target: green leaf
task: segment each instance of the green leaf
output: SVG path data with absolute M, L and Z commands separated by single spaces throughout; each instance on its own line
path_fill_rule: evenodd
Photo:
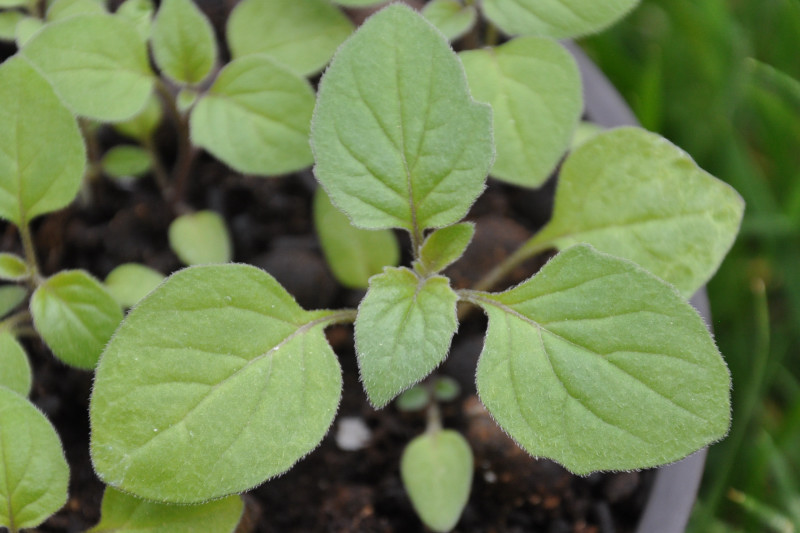
M 146 47 L 134 25 L 125 18 L 104 14 L 82 14 L 49 24 L 24 46 L 22 53 L 51 83 L 66 105 L 76 114 L 102 121 L 119 121 L 128 119 L 141 110 L 152 90 L 155 79 L 150 69 Z M 67 41 L 71 46 L 62 46 Z
M 80 14 L 99 14 L 107 13 L 104 3 L 99 0 L 56 0 L 47 8 L 46 18 L 48 22 L 52 22 L 72 16 Z
M 472 452 L 466 439 L 454 430 L 443 430 L 423 434 L 411 441 L 404 451 L 400 467 L 403 484 L 418 515 L 429 528 L 437 532 L 449 532 L 455 527 L 469 498 L 474 468 Z
M 454 400 L 458 397 L 461 391 L 459 384 L 456 380 L 448 376 L 443 376 L 435 379 L 433 389 L 434 395 L 437 401 L 446 402 Z
M 363 7 L 372 6 L 388 2 L 385 0 L 333 0 L 334 3 L 344 6 L 349 7 Z
M 126 145 L 118 145 L 108 150 L 101 161 L 103 170 L 108 176 L 116 178 L 133 177 L 141 176 L 145 174 L 150 170 L 151 164 L 150 155 L 142 148 L 138 146 Z
M 29 40 L 45 25 L 40 19 L 33 17 L 25 17 L 17 23 L 15 30 L 15 38 L 18 49 L 24 47 Z
M 218 533 L 234 533 L 242 515 L 244 506 L 241 497 L 237 495 L 199 505 L 188 506 L 184 505 L 173 505 L 142 500 L 118 491 L 111 487 L 107 487 L 104 494 L 101 511 L 102 520 L 86 533 L 193 533 L 199 531 L 206 531 Z
M 127 263 L 118 266 L 109 273 L 104 282 L 108 293 L 123 307 L 132 307 L 160 284 L 166 278 L 159 272 L 146 266 L 134 263 Z
M 597 124 L 591 122 L 581 121 L 574 132 L 571 144 L 571 149 L 574 150 L 579 146 L 583 144 L 597 135 L 604 132 L 605 128 Z
M 69 471 L 59 438 L 51 424 L 33 404 L 18 394 L 0 386 L 0 526 L 6 526 L 13 530 L 36 527 L 65 504 L 67 497 Z
M 235 7 L 229 18 L 226 31 L 228 42 L 234 58 L 255 54 L 264 54 L 302 76 L 314 74 L 326 65 L 338 47 L 353 31 L 353 25 L 342 12 L 326 0 L 244 0 Z
M 419 411 L 425 408 L 430 403 L 430 395 L 426 387 L 422 385 L 415 385 L 400 394 L 397 398 L 395 404 L 399 411 Z
M 232 256 L 232 244 L 224 219 L 214 211 L 201 211 L 199 212 L 180 216 L 171 223 L 168 234 L 170 246 L 184 264 L 191 265 L 214 263 L 225 263 L 230 261 Z
M 473 5 L 466 6 L 462 4 L 457 0 L 432 0 L 422 9 L 421 13 L 443 33 L 449 40 L 453 41 L 461 37 L 471 30 L 477 20 L 477 11 Z
M 483 0 L 481 6 L 486 17 L 506 34 L 513 35 L 524 34 L 563 39 L 576 37 L 603 30 L 624 16 L 638 4 L 640 0 L 606 0 L 601 2 L 596 0 Z
M 94 368 L 101 353 L 122 319 L 122 314 L 119 304 L 109 295 L 98 281 L 85 272 L 74 270 L 60 272 L 44 281 L 36 290 L 31 298 L 30 309 L 36 329 L 44 341 L 57 357 L 68 364 L 79 368 L 90 369 Z
M 0 100 L 5 104 L 0 107 L 0 194 L 0 216 L 19 226 L 27 223 L 36 216 L 60 209 L 70 203 L 76 195 L 81 183 L 86 159 L 82 138 L 75 119 L 61 103 L 50 86 L 24 59 L 13 57 L 0 65 Z
M 143 41 L 147 41 L 151 35 L 151 29 L 155 11 L 155 6 L 153 0 L 125 0 L 119 7 L 116 12 L 117 16 L 127 19 L 133 24 Z
M 11 333 L 0 331 L 0 386 L 5 387 L 23 396 L 27 396 L 30 392 L 32 381 L 32 373 L 29 361 L 26 353 L 24 349 L 14 337 Z
M 579 245 L 563 251 L 543 267 L 535 277 L 501 294 L 472 293 L 466 298 L 481 306 L 489 316 L 488 332 L 476 372 L 479 396 L 499 425 L 532 456 L 551 458 L 578 475 L 600 470 L 628 470 L 645 468 L 677 460 L 726 435 L 730 421 L 730 374 L 701 318 L 674 288 L 629 261 L 595 251 L 588 245 Z
M 540 186 L 546 180 L 568 148 L 581 115 L 583 103 L 580 74 L 573 58 L 560 44 L 549 39 L 526 37 L 515 39 L 499 47 L 461 52 L 461 56 L 472 93 L 476 99 L 492 104 L 494 132 L 497 153 L 491 175 L 509 183 L 530 187 Z
M 0 0 L 0 8 L 6 8 L 23 7 L 28 6 L 29 0 Z
M 553 247 L 563 249 L 577 243 L 589 243 L 601 251 L 632 260 L 678 288 L 688 298 L 712 276 L 735 239 L 742 217 L 744 206 L 742 199 L 734 189 L 699 168 L 686 153 L 659 136 L 637 128 L 620 128 L 596 136 L 577 148 L 564 162 L 558 183 L 552 220 L 524 246 L 531 250 Z
M 0 12 L 0 40 L 9 41 L 14 41 L 16 36 L 16 27 L 19 22 L 26 17 L 21 11 L 7 11 L 5 12 Z
M 313 160 L 308 143 L 309 125 L 314 105 L 314 92 L 307 81 L 264 56 L 256 55 L 234 60 L 223 69 L 206 95 L 198 101 L 191 115 L 190 121 L 192 141 L 239 172 L 266 176 L 289 173 L 309 166 Z
M 366 288 L 370 277 L 381 272 L 385 266 L 396 266 L 400 259 L 399 245 L 395 236 L 390 230 L 366 230 L 354 227 L 343 213 L 333 206 L 324 190 L 320 186 L 315 194 L 313 209 L 315 227 L 328 265 L 339 282 L 350 288 Z
M 460 258 L 470 243 L 475 231 L 474 223 L 464 222 L 436 230 L 425 239 L 420 251 L 420 260 L 425 269 L 429 272 L 439 272 Z
M 357 226 L 372 229 L 398 227 L 407 229 L 419 237 L 425 228 L 445 226 L 459 221 L 482 190 L 492 159 L 491 112 L 488 106 L 474 102 L 469 94 L 461 64 L 442 35 L 420 15 L 402 5 L 391 5 L 372 17 L 341 47 L 322 80 L 312 127 L 312 145 L 316 160 L 315 173 L 336 206 L 343 210 Z
M 25 279 L 28 275 L 28 267 L 25 261 L 20 257 L 15 254 L 7 253 L 0 253 L 0 280 L 11 281 L 19 281 Z
M 20 305 L 25 299 L 28 293 L 24 287 L 15 285 L 7 285 L 5 286 L 0 286 L 0 318 L 3 318 Z
M 184 88 L 177 94 L 176 103 L 178 110 L 182 113 L 187 113 L 197 101 L 200 95 L 200 93 L 190 88 Z
M 151 138 L 160 124 L 163 117 L 163 112 L 162 105 L 158 97 L 154 93 L 151 94 L 142 110 L 129 120 L 114 124 L 114 128 L 121 134 L 140 141 L 145 142 Z
M 367 294 L 360 304 L 355 325 L 355 341 L 361 379 L 371 404 L 377 408 L 383 407 L 401 392 L 428 376 L 447 357 L 452 337 L 457 329 L 456 308 L 457 296 L 449 285 L 449 280 L 441 275 L 422 279 L 409 269 L 386 267 L 385 273 L 371 277 Z
M 213 28 L 204 13 L 190 0 L 165 0 L 161 4 L 152 27 L 151 46 L 156 63 L 166 76 L 179 83 L 198 84 L 209 75 L 217 60 L 217 46 Z
M 109 344 L 98 367 L 90 407 L 92 433 L 91 448 L 94 467 L 107 484 L 144 498 L 177 503 L 199 502 L 244 491 L 283 472 L 316 447 L 332 423 L 341 394 L 341 372 L 337 358 L 325 339 L 323 328 L 331 320 L 332 312 L 305 312 L 273 278 L 261 270 L 245 265 L 219 265 L 188 268 L 174 274 L 133 309 Z M 180 460 L 175 460 L 176 450 L 180 450 Z

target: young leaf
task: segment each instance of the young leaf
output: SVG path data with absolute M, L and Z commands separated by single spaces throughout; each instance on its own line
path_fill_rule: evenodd
M 105 280 L 105 286 L 111 296 L 123 307 L 131 307 L 153 290 L 165 279 L 160 272 L 140 264 L 132 263 L 127 263 L 118 266 L 109 273 Z
M 132 310 L 108 346 L 98 367 L 90 406 L 92 461 L 99 475 L 109 485 L 144 498 L 177 503 L 193 503 L 245 491 L 286 470 L 316 447 L 330 426 L 338 406 L 342 386 L 339 362 L 325 339 L 323 329 L 331 320 L 333 312 L 305 312 L 269 274 L 248 265 L 216 265 L 187 268 L 171 276 Z M 181 451 L 180 461 L 175 460 L 176 449 Z
M 469 498 L 474 468 L 472 452 L 466 439 L 454 430 L 443 430 L 418 436 L 405 448 L 401 461 L 401 475 L 404 486 L 418 515 L 429 528 L 437 532 L 449 532 L 455 527 Z
M 16 27 L 19 22 L 26 17 L 21 11 L 7 11 L 5 12 L 0 12 L 0 40 L 7 41 L 14 41 L 16 36 Z
M 209 75 L 217 60 L 217 47 L 213 28 L 204 13 L 190 0 L 165 0 L 161 4 L 152 27 L 151 45 L 156 63 L 166 76 L 180 84 L 198 84 Z
M 501 294 L 469 293 L 468 299 L 481 306 L 489 316 L 488 332 L 477 370 L 477 386 L 481 399 L 501 427 L 531 455 L 553 459 L 579 475 L 599 470 L 632 470 L 673 462 L 726 435 L 730 420 L 730 380 L 728 370 L 704 324 L 693 308 L 669 285 L 629 261 L 601 253 L 586 245 L 579 245 L 561 252 L 531 279 Z
M 3 148 L 4 157 L 0 158 L 0 216 L 19 226 L 25 224 L 38 215 L 59 209 L 69 204 L 77 193 L 82 179 L 86 157 L 82 138 L 75 119 L 61 103 L 48 83 L 21 57 L 12 57 L 0 65 L 0 101 L 4 103 L 0 108 L 0 144 Z
M 241 497 L 237 495 L 198 505 L 173 505 L 142 500 L 118 491 L 111 487 L 107 487 L 103 496 L 101 512 L 101 521 L 86 533 L 193 533 L 199 531 L 205 531 L 219 533 L 234 533 L 241 518 L 244 506 Z
M 472 93 L 476 99 L 492 104 L 493 122 L 497 153 L 491 175 L 506 182 L 529 187 L 538 187 L 546 180 L 568 148 L 581 114 L 583 105 L 580 75 L 574 59 L 560 44 L 549 39 L 526 37 L 515 39 L 499 47 L 467 51 L 460 53 Z
M 23 48 L 22 53 L 51 83 L 66 105 L 76 114 L 102 121 L 119 121 L 128 119 L 141 110 L 150 95 L 155 79 L 150 69 L 146 47 L 133 24 L 124 18 L 105 14 L 81 14 L 49 24 L 38 33 Z M 71 46 L 63 46 L 66 41 Z
M 457 398 L 461 391 L 458 381 L 448 376 L 443 376 L 436 379 L 434 382 L 433 390 L 436 400 L 443 402 L 451 401 Z
M 342 12 L 326 0 L 244 0 L 235 7 L 229 18 L 226 31 L 228 42 L 234 58 L 239 58 L 253 54 L 264 54 L 302 76 L 310 75 L 322 69 L 328 62 L 338 47 L 353 31 L 352 23 Z
M 571 144 L 571 150 L 575 150 L 578 147 L 599 134 L 605 131 L 605 128 L 592 122 L 581 121 L 574 132 Z
M 0 387 L 0 526 L 5 526 L 14 531 L 37 526 L 66 503 L 69 471 L 58 435 L 43 414 L 26 399 L 5 387 Z
M 337 4 L 348 7 L 364 7 L 376 5 L 388 2 L 385 0 L 332 0 Z
M 152 0 L 125 0 L 119 7 L 116 12 L 117 16 L 127 19 L 133 24 L 143 41 L 147 41 L 150 37 L 151 33 L 151 27 L 155 10 L 155 6 Z
M 144 142 L 151 138 L 153 134 L 160 124 L 163 117 L 163 112 L 162 105 L 159 99 L 155 94 L 151 94 L 142 110 L 129 120 L 114 124 L 114 128 L 121 134 L 140 141 Z
M 241 173 L 270 176 L 295 171 L 309 166 L 313 160 L 308 143 L 309 125 L 314 105 L 314 93 L 309 83 L 287 69 L 276 64 L 265 56 L 253 55 L 232 61 L 222 70 L 207 94 L 198 101 L 192 112 L 190 121 L 192 141 Z
M 57 357 L 66 363 L 79 368 L 88 369 L 94 368 L 103 349 L 122 319 L 122 312 L 119 305 L 105 290 L 100 283 L 84 271 L 73 270 L 60 272 L 49 278 L 39 286 L 31 297 L 30 310 L 33 317 L 34 325 L 44 341 Z
M 197 101 L 200 96 L 200 93 L 193 89 L 189 88 L 184 88 L 177 94 L 176 103 L 178 110 L 182 113 L 187 113 Z
M 0 318 L 3 318 L 12 311 L 24 301 L 28 293 L 24 287 L 16 285 L 7 285 L 5 286 L 0 286 Z
M 229 234 L 223 218 L 215 212 L 209 210 L 180 216 L 171 223 L 168 233 L 169 242 L 172 249 L 183 263 L 189 265 L 230 262 L 232 255 L 232 246 Z
M 420 251 L 420 261 L 428 272 L 439 272 L 460 258 L 470 243 L 475 231 L 474 223 L 464 222 L 436 230 L 425 239 Z
M 473 28 L 477 19 L 477 11 L 473 5 L 466 6 L 462 4 L 457 0 L 431 0 L 420 12 L 450 40 L 453 41 L 461 37 Z
M 80 14 L 99 14 L 107 13 L 103 2 L 98 0 L 56 0 L 47 8 L 46 18 L 48 22 L 52 22 L 72 16 Z
M 531 35 L 563 39 L 572 38 L 600 31 L 611 25 L 630 11 L 638 4 L 638 0 L 483 0 L 481 7 L 487 18 L 507 35 Z
M 315 227 L 327 262 L 337 280 L 345 286 L 353 288 L 366 288 L 370 277 L 381 272 L 385 266 L 396 266 L 400 258 L 400 250 L 395 235 L 389 230 L 365 230 L 354 227 L 343 213 L 333 206 L 324 190 L 320 186 L 315 193 L 313 209 Z
M 397 398 L 395 404 L 399 411 L 419 411 L 425 408 L 430 403 L 430 394 L 425 386 L 417 384 L 411 387 L 400 394 Z
M 15 254 L 7 253 L 0 253 L 0 280 L 11 281 L 19 281 L 25 279 L 28 275 L 28 269 L 27 265 L 23 259 Z
M 552 220 L 525 245 L 529 250 L 553 246 L 563 249 L 577 243 L 588 243 L 605 252 L 632 260 L 678 288 L 688 298 L 712 276 L 735 239 L 742 218 L 744 203 L 734 189 L 700 169 L 687 154 L 661 137 L 637 128 L 620 128 L 595 136 L 577 148 L 565 161 L 559 178 Z
M 32 380 L 32 373 L 29 360 L 24 349 L 14 337 L 11 333 L 0 331 L 0 386 L 5 387 L 23 396 L 27 397 L 30 392 Z
M 149 154 L 142 147 L 127 145 L 117 145 L 110 149 L 104 156 L 101 163 L 104 173 L 111 177 L 117 178 L 132 177 L 137 177 L 145 174 L 150 170 L 151 164 L 151 160 Z
M 26 44 L 44 25 L 43 21 L 35 17 L 23 17 L 17 24 L 15 27 L 15 39 L 18 48 L 23 48 Z
M 452 338 L 457 328 L 456 309 L 457 297 L 444 276 L 434 276 L 426 279 L 405 268 L 385 268 L 384 273 L 371 278 L 367 294 L 359 306 L 355 329 L 355 341 L 361 379 L 371 404 L 377 408 L 383 407 L 401 392 L 424 378 L 446 358 Z
M 488 106 L 473 101 L 469 94 L 461 64 L 439 31 L 413 10 L 398 4 L 389 6 L 372 17 L 341 47 L 322 80 L 312 126 L 312 145 L 316 158 L 315 174 L 337 206 L 346 212 L 356 226 L 373 229 L 398 227 L 407 229 L 418 237 L 425 228 L 445 226 L 457 222 L 484 188 L 485 178 L 492 161 L 491 112 Z

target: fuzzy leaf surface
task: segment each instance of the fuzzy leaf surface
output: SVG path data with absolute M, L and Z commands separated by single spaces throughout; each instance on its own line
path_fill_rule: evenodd
M 305 312 L 273 278 L 257 268 L 245 265 L 213 265 L 187 268 L 174 274 L 131 311 L 107 348 L 98 367 L 90 406 L 92 459 L 97 472 L 107 484 L 140 497 L 174 503 L 196 503 L 247 490 L 285 471 L 317 446 L 332 423 L 341 394 L 341 369 L 323 331 L 331 312 Z M 181 450 L 181 461 L 175 461 L 175 450 Z
M 64 505 L 67 499 L 67 490 L 69 471 L 58 435 L 52 425 L 38 409 L 24 397 L 4 387 L 0 387 L 0 526 L 13 526 L 18 529 L 35 527 Z
M 50 3 L 46 15 L 47 22 L 52 22 L 72 16 L 80 14 L 102 14 L 107 13 L 104 3 L 99 0 L 56 0 Z
M 15 254 L 9 253 L 0 253 L 0 280 L 9 281 L 19 281 L 28 276 L 28 268 L 26 262 L 20 257 Z
M 431 272 L 439 272 L 460 258 L 472 240 L 475 230 L 474 223 L 464 222 L 435 230 L 425 240 L 420 251 L 420 260 L 427 270 Z
M 314 106 L 314 93 L 308 81 L 261 55 L 253 55 L 234 60 L 223 69 L 206 95 L 197 102 L 190 119 L 192 141 L 241 173 L 266 176 L 289 173 L 309 166 L 314 161 L 308 144 L 309 126 Z
M 109 176 L 117 178 L 136 177 L 146 174 L 151 169 L 151 162 L 150 155 L 141 147 L 129 145 L 117 145 L 110 149 L 104 156 L 101 163 L 104 172 Z
M 532 248 L 551 246 L 563 249 L 578 243 L 588 243 L 601 251 L 631 260 L 676 286 L 687 299 L 713 275 L 737 236 L 745 203 L 734 189 L 699 168 L 687 154 L 662 137 L 637 128 L 621 128 L 597 135 L 578 147 L 566 160 L 560 172 L 552 220 L 524 246 Z
M 471 99 L 460 62 L 442 35 L 420 15 L 397 3 L 372 16 L 340 49 L 322 79 L 312 127 L 312 144 L 316 160 L 315 173 L 335 204 L 347 214 L 356 226 L 373 229 L 397 227 L 407 229 L 418 236 L 426 228 L 445 226 L 459 221 L 482 191 L 493 156 L 490 108 Z
M 24 287 L 17 285 L 6 285 L 4 286 L 0 286 L 0 318 L 3 318 L 12 311 L 24 301 L 28 293 Z
M 165 278 L 163 274 L 147 266 L 135 263 L 127 263 L 118 266 L 111 271 L 106 278 L 104 283 L 108 291 L 119 304 L 124 307 L 131 307 L 159 285 Z
M 13 391 L 22 396 L 27 397 L 30 392 L 32 380 L 32 373 L 28 357 L 24 349 L 16 339 L 8 332 L 0 332 L 0 386 L 5 387 Z
M 578 475 L 600 470 L 632 470 L 673 462 L 726 435 L 730 421 L 730 380 L 728 370 L 700 316 L 672 287 L 631 262 L 595 251 L 591 246 L 579 245 L 561 252 L 528 281 L 500 294 L 480 293 L 474 300 L 489 316 L 488 332 L 478 366 L 476 380 L 480 398 L 500 426 L 531 455 L 553 459 Z
M 449 280 L 441 275 L 423 279 L 407 268 L 385 268 L 384 273 L 371 278 L 367 294 L 359 306 L 355 327 L 355 342 L 361 379 L 370 401 L 377 408 L 383 407 L 401 392 L 423 379 L 439 365 L 448 354 L 452 337 L 457 329 L 456 308 L 457 295 L 449 286 Z
M 161 4 L 152 27 L 151 45 L 156 63 L 166 76 L 181 84 L 197 84 L 207 77 L 216 63 L 217 55 L 216 39 L 210 22 L 203 12 L 190 0 L 165 0 Z
M 232 246 L 230 236 L 224 220 L 220 215 L 215 212 L 209 210 L 180 216 L 170 224 L 168 235 L 170 246 L 182 262 L 187 265 L 191 265 L 229 262 L 232 257 Z
M 131 22 L 136 29 L 142 39 L 146 42 L 151 37 L 151 28 L 155 10 L 155 6 L 152 0 L 125 0 L 114 13 L 118 16 L 124 18 Z
M 431 0 L 420 12 L 450 40 L 453 41 L 459 38 L 468 32 L 475 25 L 477 18 L 477 9 L 473 6 L 466 6 L 462 4 L 457 0 Z

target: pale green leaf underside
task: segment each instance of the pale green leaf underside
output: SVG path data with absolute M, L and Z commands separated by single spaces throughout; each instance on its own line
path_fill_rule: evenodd
M 578 147 L 565 161 L 558 182 L 552 219 L 526 246 L 534 248 L 550 245 L 563 249 L 577 243 L 589 243 L 601 251 L 632 260 L 678 288 L 688 298 L 712 276 L 735 239 L 742 217 L 744 206 L 742 199 L 734 189 L 699 168 L 686 153 L 659 136 L 636 128 L 622 128 L 597 135 Z
M 0 253 L 0 280 L 11 281 L 19 281 L 28 276 L 28 269 L 27 265 L 23 259 L 15 254 L 7 253 Z
M 153 290 L 164 280 L 164 276 L 159 272 L 144 265 L 133 263 L 128 263 L 117 266 L 109 273 L 104 282 L 107 290 L 122 307 L 131 307 Z
M 18 394 L 4 387 L 0 387 L 0 526 L 13 524 L 17 528 L 31 528 L 38 525 L 55 512 L 66 502 L 69 472 L 58 435 L 43 414 L 27 400 Z
M 229 18 L 226 30 L 228 42 L 235 59 L 252 54 L 264 54 L 299 74 L 305 76 L 315 73 L 324 67 L 333 55 L 337 48 L 353 31 L 353 25 L 345 15 L 327 0 L 245 0 L 237 5 Z
M 209 75 L 217 59 L 217 45 L 213 29 L 209 21 L 192 0 L 165 0 L 161 5 L 152 27 L 151 45 L 156 63 L 166 76 L 179 83 L 194 84 L 199 83 Z
M 491 175 L 506 182 L 529 187 L 538 187 L 546 180 L 568 148 L 581 115 L 583 105 L 580 75 L 574 59 L 560 44 L 549 39 L 522 36 L 496 48 L 466 51 L 460 54 L 473 96 L 478 100 L 490 103 L 493 111 L 493 129 L 497 152 Z
M 355 327 L 355 342 L 361 379 L 370 401 L 377 408 L 383 407 L 401 392 L 424 378 L 434 370 L 447 356 L 452 338 L 457 328 L 456 309 L 457 296 L 450 287 L 448 279 L 440 275 L 423 280 L 407 268 L 386 268 L 384 273 L 371 278 L 368 293 L 359 306 Z
M 609 26 L 625 15 L 638 4 L 639 0 L 483 0 L 481 5 L 486 17 L 505 33 L 511 35 L 531 35 L 563 39 L 576 37 L 599 31 Z
M 421 13 L 451 41 L 458 39 L 469 31 L 474 25 L 477 19 L 477 9 L 473 6 L 465 6 L 457 0 L 433 0 L 426 4 Z
M 169 245 L 184 264 L 192 265 L 229 262 L 232 257 L 232 243 L 224 219 L 214 211 L 202 211 L 195 213 L 180 216 L 171 223 L 168 231 Z
M 220 533 L 231 533 L 235 531 L 243 512 L 243 500 L 237 495 L 198 505 L 177 505 L 146 501 L 118 491 L 111 487 L 107 487 L 104 494 L 101 511 L 101 521 L 86 533 L 195 533 L 201 531 Z
M 451 224 L 463 217 L 474 200 L 482 191 L 492 159 L 491 112 L 488 106 L 474 102 L 470 96 L 461 64 L 442 35 L 420 15 L 402 5 L 391 5 L 372 17 L 339 50 L 322 80 L 312 128 L 312 144 L 316 160 L 315 173 L 335 204 L 346 212 L 356 226 L 374 229 L 400 227 L 419 235 L 423 229 Z
M 207 94 L 198 101 L 191 115 L 191 134 L 193 142 L 240 172 L 266 176 L 289 173 L 309 166 L 313 161 L 308 142 L 309 126 L 314 104 L 314 93 L 307 81 L 262 55 L 253 55 L 234 60 L 223 69 Z
M 32 376 L 30 364 L 26 353 L 23 348 L 15 338 L 9 332 L 0 332 L 0 385 L 9 389 L 23 396 L 27 396 L 30 392 L 32 380 Z
M 145 174 L 150 170 L 151 164 L 151 159 L 147 151 L 140 147 L 128 145 L 118 145 L 108 150 L 101 161 L 103 170 L 107 175 L 115 178 L 134 177 L 140 176 Z
M 485 294 L 474 299 L 489 315 L 489 328 L 476 373 L 480 398 L 501 427 L 531 455 L 553 459 L 579 475 L 600 470 L 626 470 L 644 468 L 675 461 L 724 436 L 730 424 L 729 372 L 701 318 L 670 286 L 629 261 L 600 253 L 583 244 L 561 252 L 531 279 L 505 293 Z
M 322 188 L 318 188 L 315 194 L 313 209 L 315 228 L 328 265 L 339 282 L 350 288 L 366 288 L 370 277 L 381 272 L 385 266 L 396 266 L 400 258 L 400 251 L 398 242 L 391 230 L 366 230 L 354 227 L 346 216 L 334 206 Z
M 449 532 L 455 527 L 468 500 L 471 488 L 473 473 L 473 454 L 465 438 L 454 430 L 445 430 L 432 433 L 427 433 L 415 438 L 406 448 L 401 459 L 401 475 L 404 486 L 418 515 L 428 527 L 437 532 Z
M 425 240 L 420 251 L 420 260 L 429 272 L 439 272 L 461 257 L 471 241 L 475 231 L 474 223 L 465 222 L 435 230 Z
M 77 114 L 102 121 L 120 121 L 132 117 L 144 106 L 151 92 L 155 78 L 150 69 L 146 47 L 133 24 L 124 18 L 100 14 L 85 14 L 75 16 L 49 24 L 24 46 L 22 54 L 32 62 L 51 83 L 66 105 Z
M 82 179 L 86 157 L 82 138 L 75 119 L 59 100 L 49 85 L 24 59 L 14 57 L 5 61 L 0 68 L 0 131 L 0 217 L 19 225 L 25 224 L 36 216 L 59 209 L 69 204 L 76 195 Z
M 97 370 L 90 408 L 92 427 L 91 450 L 95 469 L 107 484 L 144 498 L 177 503 L 200 502 L 249 489 L 283 472 L 316 447 L 332 423 L 341 394 L 341 369 L 323 333 L 327 312 L 305 312 L 277 282 L 265 272 L 244 264 L 192 267 L 176 273 L 134 307 L 106 349 Z M 180 450 L 180 461 L 175 460 L 176 450 Z
M 0 40 L 9 41 L 14 41 L 16 34 L 16 26 L 25 16 L 21 11 L 7 11 L 5 12 L 0 12 Z
M 4 286 L 0 286 L 0 318 L 3 318 L 12 311 L 24 301 L 28 293 L 24 287 L 17 285 L 6 285 Z
M 60 272 L 44 281 L 36 290 L 31 298 L 30 309 L 36 329 L 44 341 L 57 357 L 66 363 L 84 369 L 94 368 L 101 353 L 122 319 L 122 312 L 119 305 L 106 291 L 98 281 L 85 272 L 75 270 Z

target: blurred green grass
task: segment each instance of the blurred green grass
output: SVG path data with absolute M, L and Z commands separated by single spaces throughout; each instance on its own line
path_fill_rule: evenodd
M 711 447 L 701 493 L 688 531 L 699 533 L 739 531 L 800 531 L 800 81 L 800 0 L 646 0 L 625 20 L 603 34 L 582 40 L 581 44 L 620 90 L 646 129 L 660 132 L 687 151 L 705 169 L 734 186 L 748 202 L 740 238 L 709 287 L 716 338 L 733 374 L 733 426 L 727 439 Z

